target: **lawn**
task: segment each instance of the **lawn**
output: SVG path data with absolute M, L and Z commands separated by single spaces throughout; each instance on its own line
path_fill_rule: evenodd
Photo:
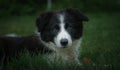
M 67 65 L 60 65 L 56 63 L 47 64 L 46 60 L 42 55 L 38 55 L 30 56 L 30 54 L 28 53 L 22 54 L 18 59 L 14 59 L 13 57 L 13 61 L 9 62 L 9 63 L 6 67 L 7 70 L 81 70 L 119 70 L 120 68 L 120 30 L 120 13 L 112 12 L 114 13 L 87 13 L 88 16 L 90 21 L 89 22 L 85 22 L 84 25 L 83 41 L 81 47 L 82 45 L 81 55 L 80 59 L 84 64 L 80 66 L 75 65 L 71 64 Z M 0 36 L 5 35 L 9 33 L 15 33 L 19 35 L 26 35 L 33 34 L 36 29 L 35 26 L 35 21 L 37 16 L 8 16 L 10 17 L 6 17 L 0 18 Z

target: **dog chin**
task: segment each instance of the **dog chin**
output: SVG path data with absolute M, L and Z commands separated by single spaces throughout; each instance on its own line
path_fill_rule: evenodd
M 56 44 L 52 42 L 48 42 L 46 43 L 44 42 L 48 48 L 53 49 L 51 50 L 55 50 L 61 48 L 67 48 L 71 46 L 64 46 L 56 45 Z

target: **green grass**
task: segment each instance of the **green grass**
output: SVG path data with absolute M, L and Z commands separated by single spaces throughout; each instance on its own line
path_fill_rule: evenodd
M 40 55 L 37 55 L 31 56 L 27 53 L 22 55 L 22 56 L 17 59 L 13 59 L 13 61 L 11 62 L 6 66 L 7 70 L 118 70 L 120 69 L 119 65 L 120 67 L 120 13 L 116 13 L 112 12 L 114 13 L 89 13 L 87 14 L 90 20 L 89 22 L 85 23 L 84 24 L 84 32 L 82 46 L 81 55 L 80 59 L 82 62 L 83 58 L 87 58 L 89 61 L 90 62 L 81 66 L 73 65 L 75 64 L 65 65 L 60 65 L 53 63 L 50 64 L 50 65 L 45 61 L 47 60 Z M 21 35 L 25 35 L 34 34 L 32 33 L 36 30 L 35 26 L 35 22 L 36 16 L 13 16 L 15 17 L 8 16 L 10 17 L 5 17 L 0 19 L 0 35 L 4 35 L 8 33 L 15 33 Z
M 120 26 L 119 22 L 120 14 L 118 13 L 114 14 L 116 13 L 111 13 L 107 14 L 103 13 L 102 14 L 98 13 L 100 14 L 91 14 L 89 15 L 91 19 L 90 22 L 86 23 L 84 27 L 84 35 L 82 47 L 83 47 L 83 56 L 85 56 L 91 58 L 94 63 L 101 66 L 107 65 L 111 65 L 109 66 L 114 69 L 115 68 L 119 67 L 120 63 L 120 51 L 119 53 L 120 49 Z
M 6 17 L 0 18 L 0 35 L 11 34 L 9 33 L 14 33 L 22 35 L 31 34 L 35 31 L 35 25 L 36 17 L 38 16 L 8 16 L 10 17 Z

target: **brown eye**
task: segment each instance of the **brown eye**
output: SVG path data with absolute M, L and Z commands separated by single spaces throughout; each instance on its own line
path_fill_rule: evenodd
M 65 29 L 69 28 L 68 27 L 68 23 L 65 24 Z
M 67 23 L 66 22 L 65 29 L 69 29 L 72 28 L 72 25 L 71 25 Z
M 57 25 L 55 25 L 55 29 L 58 30 L 61 28 Z

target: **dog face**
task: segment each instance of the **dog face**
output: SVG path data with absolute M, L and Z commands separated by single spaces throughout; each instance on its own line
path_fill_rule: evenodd
M 52 11 L 41 14 L 37 20 L 36 23 L 38 31 L 40 34 L 40 36 L 41 40 L 47 43 L 51 42 L 55 45 L 57 46 L 55 47 L 67 47 L 72 46 L 73 41 L 79 39 L 80 39 L 80 38 L 82 35 L 82 30 L 83 26 L 82 22 L 84 21 L 88 21 L 88 18 L 79 11 L 80 10 L 74 9 L 66 9 L 64 10 L 56 11 Z

